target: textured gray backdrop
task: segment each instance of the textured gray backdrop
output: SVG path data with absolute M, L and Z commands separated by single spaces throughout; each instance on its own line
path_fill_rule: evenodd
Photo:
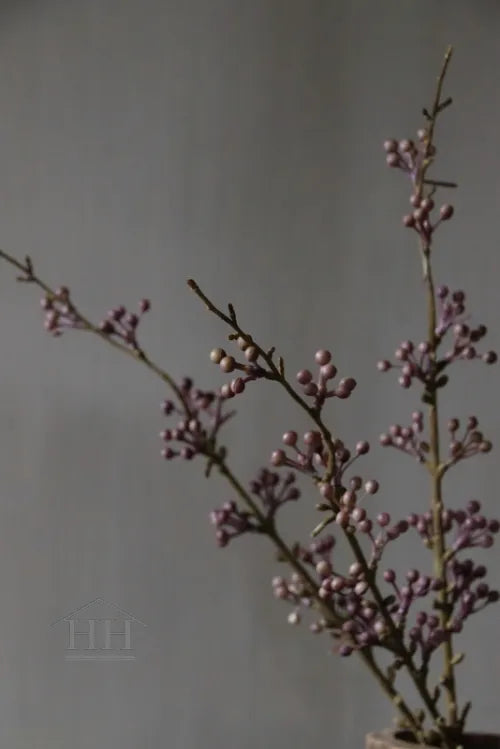
M 317 346 L 331 346 L 340 370 L 360 380 L 355 397 L 330 409 L 337 430 L 349 440 L 375 437 L 393 420 L 404 420 L 416 404 L 416 394 L 400 392 L 391 377 L 376 374 L 373 364 L 407 335 L 422 336 L 420 278 L 414 240 L 400 225 L 408 190 L 402 176 L 384 168 L 383 138 L 410 136 L 420 124 L 419 109 L 428 103 L 446 44 L 455 43 L 456 51 L 447 86 L 457 105 L 442 118 L 440 176 L 460 181 L 456 220 L 439 232 L 437 279 L 466 287 L 477 318 L 493 325 L 490 345 L 500 347 L 498 282 L 500 5 L 496 1 L 374 2 L 319 0 L 6 0 L 0 4 L 0 246 L 19 254 L 31 253 L 41 274 L 55 284 L 67 282 L 83 308 L 97 318 L 109 305 L 151 297 L 154 307 L 142 330 L 148 349 L 177 376 L 192 372 L 206 385 L 221 382 L 206 354 L 226 333 L 185 288 L 185 279 L 193 275 L 219 302 L 236 301 L 243 321 L 266 343 L 278 344 L 292 371 L 309 363 Z M 391 710 L 354 658 L 342 661 L 328 654 L 328 642 L 286 625 L 287 608 L 270 595 L 271 552 L 264 542 L 246 539 L 223 551 L 216 549 L 206 513 L 229 494 L 219 481 L 207 486 L 197 465 L 165 465 L 158 456 L 162 384 L 94 339 L 72 334 L 53 341 L 42 332 L 37 292 L 15 284 L 9 267 L 0 267 L 0 595 L 0 745 L 7 748 L 218 749 L 361 747 L 365 731 L 390 724 Z M 65 662 L 66 626 L 49 624 L 99 596 L 116 604 L 148 625 L 134 629 L 135 662 Z M 241 419 L 228 430 L 235 467 L 246 481 L 265 460 L 285 427 L 303 426 L 303 419 L 272 387 L 255 386 L 240 401 Z M 462 697 L 474 697 L 473 727 L 498 730 L 498 608 L 472 624 L 462 642 L 475 648 L 462 667 Z M 478 413 L 488 434 L 499 443 L 498 369 L 471 364 L 461 367 L 444 403 L 443 415 Z M 402 514 L 427 502 L 426 484 L 411 460 L 375 449 L 366 460 L 364 474 L 379 477 L 385 490 L 372 502 Z M 449 498 L 462 505 L 472 494 L 483 498 L 491 514 L 497 512 L 497 454 L 458 469 L 447 485 Z M 285 516 L 290 536 L 314 523 L 311 496 Z M 405 564 L 415 549 L 403 543 L 393 553 Z

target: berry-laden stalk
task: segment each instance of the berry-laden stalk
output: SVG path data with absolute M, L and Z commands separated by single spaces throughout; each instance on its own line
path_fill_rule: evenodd
M 442 645 L 444 656 L 444 665 L 441 681 L 446 694 L 448 726 L 453 730 L 457 727 L 457 706 L 456 687 L 454 671 L 452 634 L 449 625 L 451 609 L 448 599 L 448 586 L 446 560 L 446 547 L 443 523 L 443 512 L 444 508 L 442 487 L 443 473 L 440 454 L 439 422 L 437 376 L 437 351 L 439 340 L 436 331 L 437 318 L 436 313 L 436 301 L 430 256 L 430 247 L 425 247 L 424 251 L 426 260 L 426 282 L 428 302 L 428 335 L 431 348 L 429 356 L 430 368 L 428 393 L 429 409 L 429 436 L 430 452 L 428 464 L 431 478 L 431 507 L 433 523 L 432 547 L 434 556 L 434 574 L 441 582 L 441 589 L 438 594 L 439 613 L 442 627 L 448 634 Z

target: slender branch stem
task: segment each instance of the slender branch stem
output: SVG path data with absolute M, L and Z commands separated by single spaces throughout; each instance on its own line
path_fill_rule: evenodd
M 323 600 L 319 594 L 319 587 L 306 568 L 295 555 L 276 529 L 274 522 L 269 520 L 261 511 L 250 495 L 232 472 L 221 454 L 214 451 L 205 453 L 209 462 L 216 465 L 221 473 L 258 521 L 263 533 L 269 537 L 287 563 L 299 574 L 329 626 L 339 626 L 344 622 L 331 603 Z M 169 374 L 152 360 L 142 348 L 132 349 L 113 339 L 85 317 L 73 306 L 73 311 L 77 314 L 81 329 L 96 335 L 114 348 L 140 362 L 169 386 L 173 391 L 185 409 L 188 409 L 183 393 Z M 414 732 L 417 740 L 423 742 L 425 737 L 422 727 L 402 696 L 377 664 L 371 648 L 366 648 L 361 651 L 357 651 L 386 694 Z M 50 296 L 55 296 L 56 292 L 34 273 L 32 263 L 28 257 L 24 263 L 0 249 L 0 257 L 24 274 L 17 280 L 33 284 Z M 275 375 L 279 377 L 279 370 L 266 352 L 261 352 Z M 290 394 L 296 393 L 287 383 Z M 328 430 L 324 426 L 324 432 L 332 439 Z M 230 318 L 225 318 L 225 322 L 231 323 Z M 213 312 L 217 309 L 210 303 Z M 218 314 L 224 318 L 223 313 Z
M 379 610 L 385 621 L 392 640 L 422 700 L 443 740 L 445 745 L 451 747 L 444 723 L 434 700 L 427 687 L 425 675 L 421 673 L 414 663 L 411 654 L 405 646 L 401 630 L 396 626 L 384 603 L 384 598 L 376 582 L 374 570 L 370 568 L 362 549 L 356 537 L 351 533 L 343 529 L 347 541 L 356 559 L 362 567 L 367 583 Z M 229 326 L 238 337 L 242 337 L 246 340 L 250 340 L 271 370 L 273 375 L 272 379 L 280 384 L 289 394 L 293 395 L 293 399 L 310 417 L 323 435 L 326 449 L 329 456 L 328 465 L 334 466 L 334 454 L 335 448 L 330 431 L 323 422 L 319 410 L 311 408 L 307 402 L 295 391 L 273 362 L 272 357 L 241 328 L 238 322 L 233 307 L 231 316 L 226 315 L 212 302 L 194 281 L 190 280 L 188 284 L 197 296 L 201 298 L 209 310 Z M 322 481 L 329 481 L 332 476 L 327 471 Z
M 452 637 L 449 627 L 450 607 L 447 590 L 448 586 L 446 558 L 446 545 L 443 524 L 443 511 L 444 507 L 442 489 L 443 472 L 441 468 L 439 427 L 438 393 L 435 383 L 436 350 L 438 343 L 435 331 L 437 322 L 434 284 L 430 259 L 428 259 L 426 280 L 428 300 L 428 334 L 431 345 L 430 359 L 431 365 L 431 380 L 429 390 L 429 426 L 431 490 L 431 507 L 433 523 L 433 537 L 434 571 L 436 578 L 441 581 L 441 589 L 438 594 L 441 627 L 448 635 L 443 643 L 444 661 L 443 675 L 441 680 L 445 690 L 447 701 L 448 723 L 451 727 L 457 726 L 457 707 L 456 686 L 453 662 L 453 648 Z
M 440 456 L 439 419 L 437 379 L 437 351 L 439 339 L 436 333 L 437 320 L 436 301 L 431 262 L 431 239 L 424 239 L 421 246 L 424 268 L 424 278 L 427 294 L 427 312 L 430 371 L 427 392 L 429 407 L 429 433 L 430 451 L 428 466 L 431 478 L 431 506 L 433 526 L 433 539 L 434 571 L 436 578 L 441 581 L 441 589 L 438 594 L 439 610 L 441 625 L 447 636 L 443 643 L 444 665 L 441 681 L 445 689 L 447 705 L 447 725 L 452 732 L 456 729 L 458 722 L 456 687 L 453 660 L 453 646 L 451 633 L 449 627 L 450 607 L 447 590 L 448 585 L 447 576 L 445 535 L 443 527 L 443 508 L 442 483 L 444 472 Z M 415 187 L 416 195 L 421 196 L 425 184 L 433 183 L 425 178 L 427 170 L 432 162 L 434 151 L 433 140 L 437 118 L 449 101 L 441 102 L 443 84 L 453 49 L 449 47 L 446 52 L 442 68 L 438 80 L 433 104 L 429 116 L 429 124 L 426 143 L 426 155 L 416 181 Z

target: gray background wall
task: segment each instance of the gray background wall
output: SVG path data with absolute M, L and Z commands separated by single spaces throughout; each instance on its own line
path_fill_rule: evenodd
M 67 282 L 83 308 L 96 318 L 110 305 L 151 297 L 154 308 L 142 329 L 145 346 L 176 376 L 193 372 L 204 385 L 221 381 L 206 355 L 224 340 L 225 331 L 186 290 L 184 280 L 193 275 L 221 304 L 232 298 L 247 326 L 265 342 L 279 344 L 291 371 L 308 364 L 318 345 L 331 346 L 340 369 L 360 381 L 355 398 L 330 410 L 337 429 L 346 439 L 375 438 L 390 422 L 404 420 L 416 404 L 416 393 L 401 393 L 390 377 L 377 376 L 373 365 L 405 336 L 422 336 L 420 272 L 413 237 L 400 227 L 409 189 L 401 176 L 384 169 L 383 138 L 411 135 L 420 124 L 419 111 L 429 100 L 446 44 L 457 45 L 447 87 L 457 105 L 442 118 L 440 176 L 458 180 L 457 218 L 440 233 L 436 259 L 438 280 L 468 289 L 473 313 L 494 327 L 489 345 L 499 348 L 498 241 L 499 6 L 497 2 L 340 2 L 317 0 L 85 0 L 4 0 L 0 7 L 0 243 L 6 250 L 32 255 L 41 274 L 55 284 Z M 355 659 L 341 660 L 328 655 L 328 642 L 286 625 L 287 608 L 271 597 L 272 551 L 262 542 L 246 539 L 224 551 L 215 548 L 206 513 L 230 495 L 221 483 L 204 484 L 200 466 L 165 465 L 158 456 L 162 385 L 94 339 L 73 334 L 54 341 L 42 332 L 37 292 L 15 284 L 9 267 L 0 268 L 0 436 L 0 744 L 10 749 L 56 747 L 211 749 L 324 746 L 361 747 L 365 731 L 390 724 L 391 710 Z M 49 623 L 101 595 L 148 624 L 135 633 L 135 663 L 69 663 L 64 660 L 65 630 Z M 270 387 L 254 387 L 239 401 L 240 419 L 228 432 L 235 467 L 246 481 L 264 463 L 286 427 L 304 426 L 303 418 Z M 471 726 L 498 731 L 498 610 L 477 618 L 461 641 L 474 650 L 461 668 L 463 696 L 475 698 Z M 478 413 L 492 440 L 499 439 L 498 369 L 464 364 L 445 398 L 443 416 Z M 376 450 L 365 460 L 364 475 L 378 477 L 385 489 L 372 503 L 402 514 L 427 502 L 426 482 L 410 460 Z M 498 511 L 496 456 L 461 467 L 448 482 L 449 500 L 461 506 L 473 494 L 483 499 L 491 515 Z M 304 536 L 314 521 L 311 496 L 286 514 L 286 533 Z M 405 564 L 414 548 L 403 544 L 393 552 Z M 491 572 L 498 572 L 497 552 L 490 556 Z

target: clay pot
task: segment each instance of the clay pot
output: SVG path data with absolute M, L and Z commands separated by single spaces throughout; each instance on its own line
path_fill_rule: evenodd
M 369 733 L 366 737 L 366 749 L 429 749 L 425 745 L 412 742 L 405 740 L 405 732 L 398 732 L 387 730 L 385 731 Z M 463 743 L 464 749 L 500 749 L 500 735 L 475 733 L 464 734 Z

